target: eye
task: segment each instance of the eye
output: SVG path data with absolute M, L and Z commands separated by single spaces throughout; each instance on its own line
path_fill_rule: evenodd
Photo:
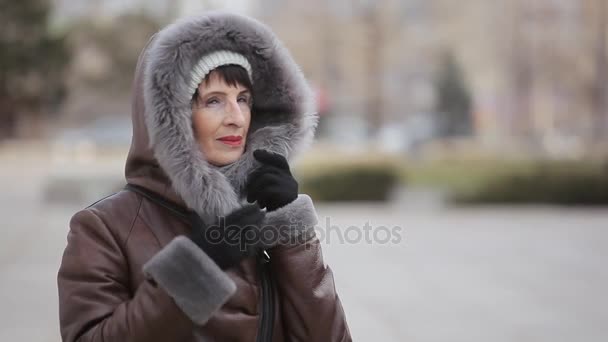
M 246 103 L 244 104 L 250 105 L 251 103 L 250 97 L 245 95 L 244 95 L 237 97 L 237 101 L 241 103 Z
M 219 99 L 215 98 L 217 97 L 211 97 L 213 98 L 209 98 L 206 102 L 206 105 L 211 106 L 216 105 L 220 103 Z

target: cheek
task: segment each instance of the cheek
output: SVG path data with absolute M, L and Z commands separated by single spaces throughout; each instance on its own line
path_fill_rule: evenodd
M 245 132 L 248 132 L 251 121 L 251 112 L 249 111 L 247 111 L 245 115 Z
M 193 126 L 195 137 L 199 143 L 203 147 L 207 147 L 213 143 L 215 134 L 217 130 L 221 124 L 221 120 L 214 120 L 214 117 L 203 111 L 193 113 Z

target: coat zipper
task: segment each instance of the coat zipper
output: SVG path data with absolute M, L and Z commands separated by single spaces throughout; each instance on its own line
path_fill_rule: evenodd
M 270 273 L 270 257 L 266 251 L 264 251 L 258 263 L 261 281 L 261 300 L 260 298 L 261 305 L 260 320 L 256 342 L 268 342 L 272 341 L 274 318 L 274 295 L 273 286 Z

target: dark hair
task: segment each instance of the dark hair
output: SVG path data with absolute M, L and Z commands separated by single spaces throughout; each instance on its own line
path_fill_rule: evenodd
M 212 72 L 216 72 L 221 79 L 223 79 L 226 84 L 233 87 L 240 85 L 252 91 L 253 88 L 252 83 L 246 70 L 246 69 L 238 65 L 231 65 L 224 65 L 212 70 L 205 78 L 202 82 L 207 82 L 209 76 Z M 192 102 L 196 101 L 198 94 L 198 87 L 192 97 Z

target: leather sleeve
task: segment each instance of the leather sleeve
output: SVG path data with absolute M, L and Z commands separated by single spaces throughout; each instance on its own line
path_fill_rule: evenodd
M 335 287 L 332 271 L 324 262 L 319 240 L 314 234 L 314 226 L 317 222 L 317 217 L 311 198 L 305 195 L 300 195 L 294 202 L 270 214 L 270 220 L 279 221 L 278 216 L 286 224 L 301 226 L 305 231 L 300 230 L 308 239 L 295 244 L 280 245 L 270 250 L 272 268 L 280 295 L 281 311 L 283 315 L 285 334 L 287 341 L 352 341 L 343 308 Z
M 129 269 L 120 245 L 112 232 L 92 210 L 86 209 L 76 214 L 71 220 L 67 243 L 58 275 L 60 326 L 63 341 L 176 341 L 191 335 L 196 324 L 203 324 L 235 291 L 234 283 L 223 273 L 206 274 L 190 280 L 187 286 L 165 286 L 146 272 L 147 277 L 133 294 L 129 289 Z M 150 269 L 164 276 L 174 274 L 196 274 L 199 267 L 203 272 L 216 272 L 220 269 L 216 265 L 200 267 L 200 260 L 207 255 L 194 255 L 176 238 L 149 261 Z M 179 265 L 168 259 L 177 256 L 191 258 L 185 264 L 192 269 L 179 269 Z M 210 302 L 196 297 L 219 289 L 217 296 Z M 200 303 L 198 307 L 190 303 L 190 307 L 180 307 L 179 303 L 189 298 L 192 303 Z

